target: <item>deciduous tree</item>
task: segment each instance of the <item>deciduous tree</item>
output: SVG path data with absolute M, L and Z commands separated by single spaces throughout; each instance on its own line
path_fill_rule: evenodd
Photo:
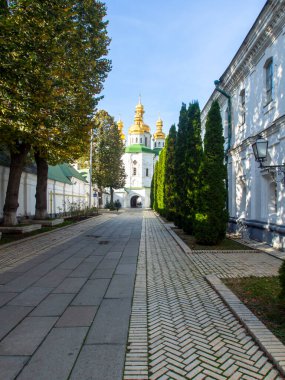
M 26 157 L 32 146 L 38 158 L 64 161 L 67 155 L 66 135 L 71 137 L 75 149 L 70 149 L 68 153 L 76 152 L 83 135 L 87 133 L 95 104 L 99 100 L 93 97 L 101 92 L 102 84 L 110 68 L 110 62 L 105 58 L 109 42 L 106 30 L 106 23 L 103 19 L 106 13 L 105 5 L 99 1 L 91 0 L 76 1 L 70 0 L 51 1 L 43 0 L 18 0 L 4 3 L 0 15 L 0 68 L 1 72 L 0 85 L 1 95 L 0 118 L 0 130 L 3 141 L 10 150 L 11 164 L 4 211 L 4 224 L 16 224 L 16 213 L 18 206 L 18 194 L 21 174 Z M 69 154 L 69 160 L 74 158 Z M 47 178 L 44 174 L 41 178 Z
M 124 147 L 117 125 L 112 117 L 104 110 L 100 110 L 96 114 L 94 118 L 95 129 L 94 130 L 94 147 L 93 156 L 92 179 L 100 188 L 105 187 L 110 187 L 111 203 L 113 203 L 113 189 L 124 188 L 126 176 L 122 159 L 122 156 L 124 152 Z

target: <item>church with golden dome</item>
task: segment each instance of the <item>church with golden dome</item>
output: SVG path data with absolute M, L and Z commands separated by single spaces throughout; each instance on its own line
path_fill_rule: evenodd
M 140 98 L 135 110 L 134 123 L 129 127 L 127 139 L 123 131 L 124 125 L 121 118 L 117 123 L 120 134 L 125 146 L 125 152 L 122 158 L 124 163 L 126 176 L 125 188 L 121 189 L 115 190 L 114 195 L 114 200 L 118 199 L 124 208 L 133 207 L 139 207 L 146 208 L 150 207 L 150 199 L 151 183 L 154 171 L 154 166 L 158 158 L 159 153 L 164 146 L 165 142 L 165 135 L 163 131 L 163 122 L 160 117 L 156 123 L 156 131 L 152 136 L 150 126 L 144 123 L 144 108 Z

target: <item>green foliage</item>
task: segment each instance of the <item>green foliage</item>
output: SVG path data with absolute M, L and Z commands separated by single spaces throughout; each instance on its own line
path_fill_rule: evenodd
M 112 194 L 112 189 L 116 189 L 124 187 L 126 177 L 122 157 L 124 150 L 124 146 L 117 126 L 113 118 L 106 111 L 102 110 L 97 112 L 94 118 L 94 123 L 95 127 L 94 132 L 93 160 L 92 175 L 92 180 L 100 187 L 98 188 L 110 187 Z
M 199 172 L 201 164 L 202 156 L 201 122 L 200 117 L 200 110 L 198 102 L 195 101 L 188 106 L 188 120 L 187 133 L 186 137 L 187 139 L 186 143 L 187 143 L 185 154 L 185 161 L 186 165 L 185 172 L 185 204 L 182 225 L 184 231 L 191 234 L 193 233 L 196 212 L 199 210 L 199 203 L 200 181 Z
M 53 164 L 60 162 L 70 162 L 81 155 L 86 145 L 94 108 L 98 101 L 96 97 L 102 89 L 103 82 L 110 70 L 110 63 L 105 57 L 108 52 L 109 39 L 106 30 L 107 23 L 103 20 L 106 14 L 105 5 L 99 1 L 83 0 L 84 1 L 66 0 L 55 1 L 27 0 L 6 1 L 1 1 L 0 24 L 1 35 L 6 37 L 0 39 L 0 131 L 2 143 L 9 148 L 11 155 L 11 168 L 16 165 L 12 158 L 12 152 L 21 153 L 20 144 L 29 149 L 33 148 L 38 155 Z M 5 204 L 4 223 L 9 214 L 15 213 L 18 206 L 17 199 L 17 181 L 11 182 L 9 177 L 9 184 Z M 22 165 L 16 175 L 21 176 Z
M 176 130 L 175 125 L 172 125 L 170 129 L 168 137 L 166 138 L 165 147 L 165 193 L 164 197 L 165 207 L 165 215 L 168 220 L 173 220 L 175 215 L 176 209 L 175 197 L 176 179 L 175 160 L 174 162 L 175 156 L 176 134 Z
M 185 157 L 187 146 L 187 136 L 188 114 L 186 104 L 182 103 L 182 106 L 180 111 L 177 134 L 175 150 L 174 165 L 176 169 L 176 182 L 175 197 L 176 211 L 174 221 L 177 226 L 181 228 L 183 224 L 183 220 L 185 203 L 185 197 L 186 175 L 186 162 Z
M 158 168 L 158 160 L 155 165 L 154 173 L 153 178 L 153 209 L 156 211 L 158 211 L 157 191 L 157 186 Z
M 7 3 L 9 11 L 0 17 L 0 29 L 5 38 L 0 39 L 0 68 L 1 72 L 0 85 L 1 90 L 0 127 L 4 141 L 11 149 L 15 149 L 18 140 L 32 145 L 44 155 L 48 154 L 51 160 L 68 161 L 79 155 L 85 143 L 94 107 L 98 100 L 94 96 L 101 91 L 103 81 L 111 67 L 106 57 L 109 40 L 106 33 L 106 23 L 102 20 L 106 13 L 105 6 L 100 2 L 63 0 L 59 1 L 19 0 Z
M 157 175 L 156 179 L 157 185 L 156 193 L 157 205 L 157 211 L 162 215 L 164 215 L 165 211 L 165 148 L 164 148 L 160 151 L 157 171 Z
M 279 278 L 281 289 L 280 295 L 280 299 L 285 302 L 285 262 L 284 260 L 280 268 L 279 269 Z
M 150 199 L 150 206 L 153 210 L 154 202 L 154 174 L 152 177 L 151 184 Z
M 210 245 L 215 244 L 222 240 L 225 236 L 228 217 L 226 209 L 226 189 L 225 185 L 227 173 L 226 172 L 226 167 L 224 163 L 224 140 L 222 128 L 222 124 L 219 105 L 217 101 L 214 101 L 207 116 L 206 127 L 204 142 L 204 153 L 202 162 L 200 175 L 201 181 L 201 188 L 199 200 L 199 205 L 200 209 L 196 212 L 195 223 L 195 237 L 198 243 Z
M 179 120 L 174 159 L 176 174 L 175 202 L 176 206 L 176 212 L 174 218 L 175 224 L 186 232 L 189 233 L 193 233 L 193 228 L 198 205 L 198 196 L 200 188 L 200 183 L 199 172 L 201 163 L 202 155 L 201 124 L 200 117 L 200 111 L 198 102 L 194 102 L 189 104 L 188 110 L 185 104 L 182 104 Z

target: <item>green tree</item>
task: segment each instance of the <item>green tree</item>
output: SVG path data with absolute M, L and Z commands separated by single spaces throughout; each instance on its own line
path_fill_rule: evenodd
M 201 129 L 200 110 L 199 105 L 197 101 L 193 101 L 188 108 L 188 124 L 186 137 L 185 160 L 186 171 L 185 182 L 185 200 L 184 213 L 182 222 L 182 226 L 185 232 L 193 235 L 193 231 L 195 220 L 195 215 L 199 209 L 199 203 L 200 179 L 199 172 L 201 164 L 203 150 L 202 149 Z
M 173 124 L 170 129 L 168 137 L 166 138 L 165 147 L 165 206 L 165 215 L 168 220 L 173 220 L 175 215 L 176 209 L 175 195 L 176 183 L 176 178 L 175 157 L 176 135 L 176 128 Z
M 165 148 L 164 148 L 160 151 L 159 155 L 159 159 L 157 169 L 157 174 L 156 178 L 157 188 L 156 195 L 157 193 L 157 211 L 162 215 L 166 214 L 165 213 Z
M 95 114 L 94 121 L 95 125 L 94 136 L 93 165 L 92 170 L 92 179 L 100 188 L 109 187 L 111 196 L 111 205 L 113 202 L 113 189 L 124 188 L 126 176 L 122 159 L 122 156 L 124 152 L 124 147 L 117 125 L 112 117 L 104 110 L 100 110 Z
M 175 156 L 176 180 L 175 197 L 176 211 L 174 219 L 175 224 L 180 228 L 183 226 L 183 221 L 185 205 L 186 197 L 185 191 L 186 183 L 187 169 L 185 157 L 187 146 L 187 136 L 188 118 L 188 114 L 186 104 L 182 103 L 182 106 L 180 111 L 177 134 L 175 150 Z
M 63 0 L 42 1 L 18 0 L 19 1 L 3 2 L 0 15 L 0 26 L 1 34 L 6 37 L 0 39 L 0 68 L 1 72 L 0 85 L 1 102 L 0 111 L 0 131 L 3 142 L 9 149 L 11 162 L 9 178 L 4 209 L 4 224 L 16 224 L 16 213 L 18 206 L 18 196 L 21 173 L 27 156 L 32 146 L 38 158 L 57 160 L 65 160 L 67 151 L 66 136 L 71 136 L 74 146 L 68 153 L 76 152 L 83 134 L 87 134 L 94 107 L 98 100 L 93 96 L 100 92 L 102 83 L 110 69 L 110 62 L 105 58 L 109 42 L 106 30 L 106 23 L 103 19 L 106 13 L 104 4 L 98 1 L 85 0 L 81 1 Z M 43 168 L 44 175 L 40 178 L 46 178 L 46 165 L 39 165 L 39 172 Z
M 153 181 L 153 206 L 152 208 L 156 211 L 158 211 L 157 192 L 157 185 L 158 167 L 158 161 L 156 161 L 154 170 Z
M 212 245 L 217 243 L 225 237 L 228 215 L 226 209 L 226 188 L 225 184 L 227 175 L 226 168 L 224 161 L 224 141 L 221 116 L 218 102 L 214 101 L 207 116 L 204 143 L 204 153 L 201 168 L 201 197 L 200 212 L 196 213 L 195 228 L 195 237 L 198 243 Z

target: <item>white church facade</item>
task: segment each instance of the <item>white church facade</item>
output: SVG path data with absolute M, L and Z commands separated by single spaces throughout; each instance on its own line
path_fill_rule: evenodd
M 217 99 L 220 104 L 224 130 L 226 159 L 228 175 L 228 203 L 230 219 L 229 230 L 244 230 L 254 239 L 267 242 L 277 248 L 285 249 L 285 195 L 284 166 L 276 167 L 285 163 L 285 1 L 281 1 L 267 1 L 258 17 L 227 69 L 216 83 L 216 89 L 211 95 L 202 112 L 202 125 L 205 126 L 206 116 L 213 100 Z M 255 159 L 252 144 L 260 137 L 268 142 L 268 153 L 263 165 L 272 167 L 262 169 Z
M 123 160 L 125 168 L 126 178 L 125 187 L 114 191 L 114 200 L 118 199 L 124 208 L 135 207 L 139 207 L 146 208 L 150 207 L 150 201 L 151 183 L 154 171 L 154 166 L 160 150 L 164 147 L 165 141 L 165 135 L 162 130 L 163 126 L 163 121 L 159 118 L 156 124 L 156 131 L 152 137 L 150 127 L 143 121 L 144 108 L 140 101 L 136 108 L 135 113 L 134 122 L 129 129 L 127 139 L 123 133 L 123 123 L 120 119 L 117 124 L 123 141 L 126 145 Z

